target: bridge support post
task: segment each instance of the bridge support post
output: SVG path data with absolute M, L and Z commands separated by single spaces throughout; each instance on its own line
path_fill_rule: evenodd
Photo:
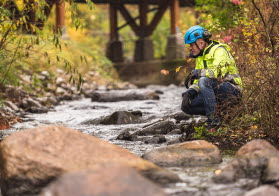
M 154 59 L 154 54 L 153 43 L 151 39 L 146 37 L 144 38 L 140 38 L 140 39 L 136 41 L 136 44 L 134 56 L 134 60 L 137 62 L 146 61 L 150 61 Z
M 61 38 L 64 39 L 69 39 L 69 38 L 66 31 L 65 20 L 65 4 L 64 0 L 58 0 L 56 3 L 56 26 L 55 31 L 58 32 L 60 31 L 61 33 Z
M 117 7 L 113 4 L 111 2 L 109 10 L 110 22 L 110 40 L 107 44 L 106 52 L 106 56 L 113 62 L 123 62 L 123 52 L 122 43 L 123 42 L 119 41 L 119 38 L 117 26 L 118 26 Z
M 175 59 L 185 58 L 185 50 L 184 43 L 181 35 L 181 37 L 178 36 L 180 32 L 179 25 L 178 26 L 179 16 L 179 0 L 171 0 L 170 3 L 170 7 L 171 29 L 171 34 L 172 35 L 168 36 L 168 39 L 166 51 L 166 59 L 170 60 Z
M 140 27 L 139 38 L 136 42 L 134 56 L 134 60 L 137 62 L 145 61 L 149 61 L 154 59 L 154 53 L 153 44 L 152 40 L 148 38 L 148 29 L 149 31 L 147 18 L 148 6 L 148 1 L 146 0 L 141 0 L 139 4 L 140 23 Z

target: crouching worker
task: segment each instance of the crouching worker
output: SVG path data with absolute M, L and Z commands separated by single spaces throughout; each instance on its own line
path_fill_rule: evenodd
M 207 120 L 206 125 L 207 129 L 215 128 L 220 124 L 220 120 L 216 113 L 217 111 L 217 104 L 227 101 L 234 105 L 241 96 L 242 81 L 234 60 L 229 51 L 230 49 L 228 45 L 222 44 L 216 41 L 210 40 L 211 34 L 209 31 L 197 25 L 190 28 L 186 33 L 184 37 L 185 44 L 190 44 L 190 57 L 195 58 L 196 60 L 196 67 L 191 72 L 189 80 L 185 81 L 185 85 L 187 89 L 182 95 L 183 99 L 181 107 L 182 111 L 188 114 L 205 115 L 207 116 Z M 192 83 L 188 85 L 188 81 L 192 81 Z

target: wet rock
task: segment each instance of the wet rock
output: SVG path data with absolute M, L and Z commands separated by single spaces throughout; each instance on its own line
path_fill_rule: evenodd
M 124 111 L 117 111 L 110 115 L 105 117 L 101 117 L 96 119 L 90 120 L 88 120 L 84 122 L 81 123 L 84 124 L 98 124 L 109 125 L 113 124 L 117 125 L 124 124 L 141 123 L 141 119 L 142 113 L 137 111 L 132 112 Z
M 261 181 L 265 183 L 269 183 L 279 181 L 279 156 L 275 156 L 277 157 L 273 157 L 269 158 L 266 169 L 264 170 L 263 175 L 261 179 Z
M 185 120 L 185 121 L 190 119 L 191 117 L 192 116 L 183 112 L 178 112 L 173 114 L 169 117 L 176 119 L 175 120 L 178 122 L 179 122 L 183 120 Z
M 12 110 L 16 112 L 20 110 L 19 109 L 13 102 L 9 101 L 5 101 L 5 103 L 4 101 L 5 105 L 12 109 Z
M 93 169 L 96 165 L 103 164 L 108 162 L 113 163 L 117 163 L 134 168 L 147 176 L 149 175 L 155 178 L 166 178 L 161 181 L 180 180 L 177 176 L 156 166 L 152 163 L 142 159 L 134 154 L 125 149 L 102 140 L 93 136 L 90 136 L 68 128 L 53 126 L 44 126 L 15 133 L 5 138 L 0 145 L 0 157 L 2 161 L 0 162 L 1 178 L 1 190 L 3 195 L 10 196 L 18 195 L 23 196 L 38 194 L 42 188 L 55 179 L 65 173 Z M 163 172 L 167 174 L 164 176 L 157 176 Z
M 167 134 L 171 135 L 180 134 L 183 132 L 179 129 L 174 129 Z
M 174 138 L 176 139 L 173 139 L 167 142 L 167 145 L 178 144 L 176 143 L 181 143 L 180 139 L 178 138 Z
M 194 140 L 196 141 L 184 142 L 186 143 L 176 144 L 172 145 L 155 149 L 150 151 L 146 153 L 141 157 L 152 162 L 160 166 L 164 166 L 168 167 L 175 166 L 200 166 L 219 163 L 222 161 L 219 149 L 214 145 L 206 141 L 202 140 Z
M 35 113 L 39 114 L 42 113 L 47 113 L 48 111 L 48 109 L 44 107 L 32 107 L 34 106 L 30 107 L 27 109 L 26 108 L 26 112 Z
M 115 139 L 119 140 L 134 141 L 135 141 L 139 140 L 137 136 L 133 134 L 130 133 L 130 131 L 135 131 L 130 128 L 128 128 L 124 130 L 117 136 L 117 138 Z
M 40 195 L 41 196 L 99 196 L 103 195 L 108 196 L 132 196 L 142 196 L 143 194 L 146 196 L 166 196 L 163 190 L 155 184 L 148 180 L 142 176 L 135 170 L 131 168 L 120 166 L 122 165 L 113 165 L 109 165 L 101 166 L 100 167 L 90 171 L 85 171 L 72 173 L 63 175 L 63 176 L 46 188 L 44 190 Z
M 166 142 L 166 138 L 163 136 L 153 136 L 153 137 L 148 139 L 144 141 L 144 143 L 149 144 L 157 144 Z
M 164 92 L 160 90 L 155 90 L 155 93 L 160 94 L 164 94 Z
M 27 98 L 25 101 L 27 102 L 27 107 L 25 108 L 34 107 L 39 107 L 37 108 L 43 107 L 40 103 L 40 102 L 35 100 L 31 98 Z
M 23 89 L 22 87 L 15 87 L 8 85 L 5 86 L 5 91 L 4 95 L 12 100 L 16 100 L 19 101 L 26 97 L 27 97 L 28 93 L 24 90 Z
M 167 134 L 171 131 L 176 128 L 175 124 L 171 121 L 161 121 L 146 127 L 141 130 L 136 132 L 135 135 L 143 136 L 148 135 L 166 134 Z
M 63 95 L 67 93 L 67 92 L 64 88 L 60 87 L 57 87 L 56 92 L 54 92 L 58 95 Z
M 54 96 L 48 96 L 50 97 L 45 97 L 37 98 L 37 99 L 42 105 L 47 106 L 57 105 L 59 104 L 59 100 Z
M 158 94 L 152 91 L 143 92 L 139 91 L 131 90 L 127 90 L 123 91 L 119 90 L 117 91 L 93 92 L 91 94 L 91 99 L 92 101 L 103 102 L 115 102 L 120 101 L 139 100 L 150 100 L 148 99 L 155 100 L 159 100 L 159 98 Z
M 230 183 L 235 181 L 240 178 L 248 178 L 261 179 L 263 182 L 268 181 L 273 181 L 278 179 L 278 163 L 279 151 L 267 141 L 259 139 L 255 139 L 241 147 L 236 154 L 235 158 L 228 164 L 222 168 L 217 171 L 213 177 L 213 181 L 217 183 Z
M 279 194 L 279 190 L 272 186 L 268 185 L 263 185 L 265 186 L 261 186 L 246 193 L 244 196 L 278 196 Z

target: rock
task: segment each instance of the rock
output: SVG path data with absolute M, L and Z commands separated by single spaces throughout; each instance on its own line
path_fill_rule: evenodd
M 179 122 L 183 120 L 189 120 L 191 117 L 192 116 L 183 112 L 178 112 L 173 114 L 169 117 L 176 119 L 177 122 Z
M 35 107 L 31 106 L 33 107 L 28 107 L 30 108 L 26 109 L 26 112 L 35 113 L 39 114 L 40 113 L 47 113 L 48 111 L 48 109 L 44 107 L 39 107 L 41 108 Z
M 264 182 L 277 180 L 279 176 L 278 167 L 278 163 L 279 151 L 267 141 L 259 139 L 256 139 L 249 142 L 240 148 L 236 154 L 235 158 L 228 164 L 221 168 L 220 168 L 218 173 L 213 176 L 213 181 L 217 183 L 230 183 L 235 181 L 240 178 L 247 178 L 260 179 Z
M 263 185 L 265 186 L 261 186 L 250 191 L 245 194 L 244 196 L 278 196 L 279 194 L 279 190 L 272 186 L 268 185 Z
M 144 143 L 149 144 L 157 144 L 166 142 L 166 138 L 163 136 L 153 136 L 153 137 L 148 139 L 144 141 Z
M 275 157 L 273 157 L 269 158 L 266 169 L 264 170 L 263 175 L 261 179 L 262 182 L 267 183 L 279 181 L 279 156 Z
M 222 160 L 219 149 L 214 145 L 206 141 L 202 140 L 195 140 L 197 141 L 192 141 L 168 146 L 155 149 L 150 151 L 146 153 L 141 157 L 152 162 L 160 166 L 164 166 L 168 167 L 177 166 L 177 167 L 184 166 L 202 166 L 210 164 L 216 164 L 221 162 Z
M 44 190 L 39 196 L 101 196 L 103 195 L 108 196 L 142 196 L 143 194 L 146 196 L 166 196 L 163 190 L 159 187 L 143 177 L 137 171 L 133 169 L 128 167 L 124 167 L 120 165 L 113 165 L 105 165 L 90 171 L 85 171 L 72 173 L 63 175 L 63 176 L 46 188 Z
M 160 179 L 159 182 L 170 182 L 180 181 L 176 175 L 156 166 L 152 163 L 142 159 L 134 154 L 125 149 L 102 140 L 93 136 L 90 136 L 68 128 L 53 126 L 44 126 L 15 133 L 5 138 L 0 145 L 0 155 L 1 185 L 2 194 L 8 196 L 25 196 L 39 193 L 47 184 L 63 174 L 69 172 L 94 169 L 95 165 L 103 164 L 108 162 L 113 163 L 117 163 L 134 168 L 141 173 L 154 179 Z M 163 173 L 166 175 L 161 175 Z
M 110 91 L 100 92 L 102 91 L 96 92 L 92 92 L 91 95 L 91 99 L 92 101 L 103 102 L 115 102 L 120 101 L 139 100 L 148 100 L 150 99 L 155 100 L 159 100 L 159 95 L 152 91 L 143 92 L 135 90 L 126 90 L 124 91 L 120 90 L 114 91 Z
M 22 87 L 18 87 L 18 88 L 8 85 L 5 86 L 5 91 L 4 95 L 12 100 L 16 100 L 19 101 L 23 99 L 23 98 L 27 96 L 27 92 L 23 90 L 23 88 Z
M 63 95 L 67 93 L 67 92 L 64 88 L 60 87 L 57 87 L 56 92 L 56 94 L 61 95 Z
M 146 127 L 141 130 L 136 132 L 135 135 L 143 136 L 146 135 L 150 135 L 163 134 L 167 134 L 172 130 L 177 127 L 175 125 L 172 121 L 161 121 Z
M 113 124 L 117 125 L 124 124 L 141 123 L 141 119 L 142 113 L 138 111 L 131 112 L 125 111 L 118 111 L 108 116 L 97 118 L 98 119 L 88 120 L 81 123 L 84 124 L 98 124 L 109 125 Z
M 135 135 L 130 133 L 131 129 L 132 128 L 129 128 L 124 130 L 117 136 L 117 138 L 115 139 L 120 140 L 133 141 L 137 141 L 138 139 L 139 138 Z
M 13 102 L 9 101 L 6 101 L 4 102 L 5 104 L 6 105 L 14 111 L 16 112 L 20 110 L 19 109 Z
M 169 135 L 182 134 L 182 131 L 179 129 L 174 129 L 167 134 Z
M 39 107 L 37 108 L 44 107 L 38 102 L 40 101 L 37 101 L 31 98 L 25 98 L 27 99 L 23 99 L 21 104 L 20 106 L 25 109 L 27 108 L 34 107 Z

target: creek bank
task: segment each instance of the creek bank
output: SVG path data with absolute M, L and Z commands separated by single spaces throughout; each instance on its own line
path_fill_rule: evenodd
M 95 137 L 84 134 L 66 127 L 48 126 L 43 126 L 15 133 L 9 136 L 2 141 L 0 147 L 0 156 L 2 161 L 0 167 L 2 172 L 1 181 L 1 190 L 4 195 L 22 195 L 38 194 L 42 188 L 55 179 L 65 173 L 94 169 L 100 165 L 108 163 L 117 163 L 128 167 L 132 167 L 148 178 L 160 184 L 166 184 L 180 181 L 178 176 L 147 161 L 142 159 L 134 154 L 123 148 L 107 142 Z
M 91 94 L 98 90 L 108 91 L 114 89 L 138 89 L 135 85 L 127 82 L 109 81 L 105 81 L 97 72 L 91 71 L 85 74 L 84 75 L 84 82 L 81 90 L 78 90 L 76 86 L 69 82 L 69 77 L 64 70 L 57 69 L 55 77 L 47 71 L 43 71 L 35 74 L 24 74 L 19 78 L 20 86 L 2 85 L 0 87 L 0 93 L 1 97 L 4 101 L 4 106 L 0 108 L 1 115 L 0 116 L 0 130 L 11 128 L 15 123 L 25 121 L 25 116 L 31 113 L 39 114 L 48 112 L 54 109 L 54 107 L 60 104 L 64 101 L 69 101 L 78 100 Z M 149 94 L 145 94 L 146 97 L 151 96 L 155 96 L 158 94 L 150 90 Z M 137 96 L 143 96 L 139 92 Z

